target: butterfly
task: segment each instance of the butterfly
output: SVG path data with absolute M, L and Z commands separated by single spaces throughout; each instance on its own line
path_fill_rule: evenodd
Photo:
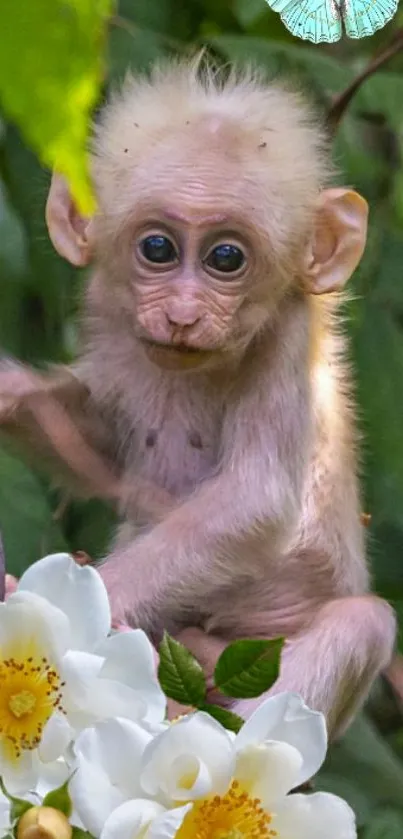
M 270 7 L 279 14 L 286 28 L 294 35 L 304 40 L 308 40 L 314 43 L 326 42 L 330 43 L 340 40 L 344 32 L 351 38 L 360 38 L 371 35 L 376 31 L 386 25 L 396 13 L 399 0 L 338 0 L 267 0 Z

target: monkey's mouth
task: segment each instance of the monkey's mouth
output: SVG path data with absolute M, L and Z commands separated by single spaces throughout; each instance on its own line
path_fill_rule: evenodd
M 169 343 L 158 342 L 151 339 L 143 339 L 143 343 L 149 348 L 152 348 L 166 352 L 189 355 L 196 354 L 206 354 L 212 351 L 188 346 L 187 344 L 182 343 L 174 345 Z
M 199 366 L 207 362 L 215 354 L 214 350 L 202 349 L 189 346 L 185 344 L 180 344 L 174 345 L 143 338 L 142 342 L 146 352 L 150 359 L 159 365 L 164 367 L 171 366 L 176 367 Z

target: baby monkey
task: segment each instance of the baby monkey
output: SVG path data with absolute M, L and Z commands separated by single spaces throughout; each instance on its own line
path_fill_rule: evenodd
M 365 698 L 374 679 L 391 659 L 396 621 L 387 603 L 370 593 L 356 473 L 354 409 L 344 357 L 345 341 L 338 324 L 339 294 L 359 262 L 366 242 L 367 203 L 351 189 L 331 186 L 332 171 L 323 131 L 302 97 L 279 84 L 267 84 L 256 75 L 232 73 L 225 79 L 182 63 L 155 68 L 148 78 L 131 78 L 105 108 L 96 127 L 92 153 L 92 175 L 99 208 L 92 219 L 81 218 L 61 177 L 54 175 L 47 205 L 48 232 L 58 252 L 76 266 L 93 265 L 84 303 L 82 349 L 78 360 L 52 390 L 58 373 L 41 376 L 9 363 L 0 377 L 4 427 L 16 436 L 28 433 L 37 442 L 50 393 L 94 456 L 109 464 L 113 482 L 122 481 L 121 509 L 126 518 L 100 571 L 109 593 L 114 620 L 142 627 L 157 644 L 164 627 L 189 646 L 211 676 L 218 655 L 232 638 L 286 636 L 279 679 L 272 691 L 293 690 L 326 716 L 331 738 L 341 733 Z M 250 700 L 234 703 L 234 710 L 247 717 L 257 704 Z M 54 454 L 57 447 L 51 431 L 40 440 Z M 81 470 L 62 454 L 72 472 Z

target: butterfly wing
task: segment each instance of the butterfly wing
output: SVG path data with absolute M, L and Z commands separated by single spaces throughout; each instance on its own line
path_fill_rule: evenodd
M 334 0 L 267 0 L 268 4 L 274 11 L 279 13 L 282 20 L 287 29 L 295 36 L 315 43 L 326 42 L 330 43 L 340 40 L 342 33 L 341 17 Z
M 345 0 L 345 4 L 342 13 L 347 35 L 351 38 L 360 38 L 372 35 L 376 31 L 386 25 L 393 17 L 397 10 L 398 4 L 398 0 Z

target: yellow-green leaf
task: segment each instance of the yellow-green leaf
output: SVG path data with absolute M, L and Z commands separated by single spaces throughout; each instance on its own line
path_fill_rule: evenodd
M 86 149 L 91 112 L 97 100 L 103 79 L 104 44 L 107 20 L 113 9 L 115 0 L 0 0 L 0 103 L 6 114 L 19 128 L 26 141 L 46 166 L 56 169 L 68 179 L 74 196 L 82 212 L 88 215 L 94 210 L 94 200 L 88 180 Z

